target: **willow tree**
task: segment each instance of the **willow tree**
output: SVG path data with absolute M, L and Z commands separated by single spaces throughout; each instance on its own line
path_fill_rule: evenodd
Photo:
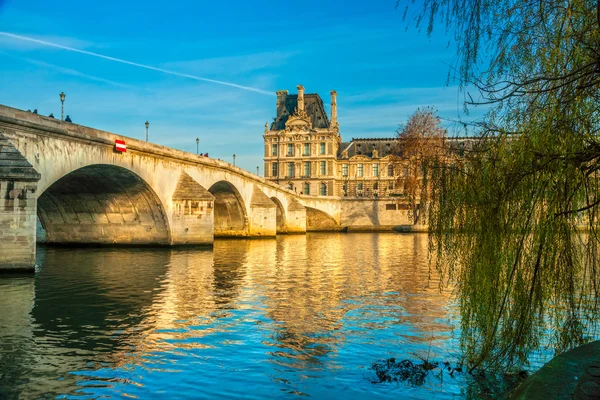
M 394 151 L 403 160 L 397 167 L 403 167 L 404 171 L 399 176 L 397 184 L 404 188 L 403 192 L 409 207 L 409 214 L 415 224 L 426 223 L 427 207 L 429 202 L 430 184 L 430 162 L 438 159 L 444 149 L 443 143 L 445 135 L 445 131 L 441 126 L 440 120 L 434 108 L 426 107 L 417 109 L 409 118 L 406 124 L 399 126 L 396 132 L 397 139 Z
M 600 84 L 600 1 L 570 0 L 557 1 L 487 0 L 399 0 L 398 5 L 407 19 L 431 33 L 436 28 L 444 28 L 453 35 L 457 46 L 456 66 L 450 71 L 463 87 L 475 88 L 479 97 L 466 93 L 467 105 L 476 97 L 491 107 L 483 122 L 471 126 L 480 139 L 462 157 L 439 159 L 433 171 L 430 213 L 430 245 L 437 267 L 447 279 L 456 282 L 462 319 L 461 341 L 466 363 L 472 368 L 507 368 L 525 363 L 529 354 L 546 340 L 558 352 L 595 338 L 600 317 L 597 309 L 600 292 L 598 217 L 600 203 L 599 172 L 600 166 L 599 108 Z

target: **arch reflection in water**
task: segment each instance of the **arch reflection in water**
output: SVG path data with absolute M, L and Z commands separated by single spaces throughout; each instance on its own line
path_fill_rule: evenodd
M 274 240 L 216 240 L 213 251 L 182 250 L 96 249 L 44 249 L 40 254 L 40 270 L 33 285 L 19 285 L 16 281 L 2 280 L 0 286 L 23 292 L 11 300 L 21 331 L 19 352 L 3 359 L 1 367 L 13 371 L 6 376 L 21 376 L 20 380 L 2 382 L 29 397 L 39 397 L 43 392 L 56 395 L 82 392 L 92 396 L 183 397 L 273 397 L 276 393 L 305 394 L 315 397 L 384 397 L 405 392 L 404 386 L 374 386 L 368 381 L 370 363 L 386 357 L 414 358 L 413 353 L 431 352 L 446 358 L 454 343 L 450 336 L 447 293 L 439 293 L 436 282 L 427 280 L 426 235 L 310 234 L 306 236 L 282 236 Z M 457 381 L 443 387 L 428 385 L 410 393 L 458 393 Z M 0 328 L 0 341 L 15 343 L 14 332 L 3 327 L 16 324 L 6 320 Z

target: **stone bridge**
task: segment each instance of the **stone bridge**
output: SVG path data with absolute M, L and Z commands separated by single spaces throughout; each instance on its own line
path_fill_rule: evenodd
M 271 237 L 279 233 L 303 233 L 309 230 L 336 230 L 341 228 L 342 212 L 342 199 L 299 195 L 225 162 L 50 118 L 0 105 L 0 256 L 0 269 L 32 269 L 35 263 L 36 236 L 38 241 L 66 244 L 157 245 L 211 245 L 215 236 Z M 127 150 L 123 153 L 115 150 L 115 141 L 119 139 L 126 141 Z

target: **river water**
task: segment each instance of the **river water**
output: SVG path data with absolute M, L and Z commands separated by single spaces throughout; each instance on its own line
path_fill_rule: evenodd
M 440 291 L 438 277 L 428 269 L 426 234 L 316 234 L 280 236 L 270 240 L 216 240 L 213 249 L 121 248 L 38 248 L 39 269 L 34 276 L 0 276 L 0 398 L 248 398 L 332 398 L 349 399 L 372 398 L 483 398 L 491 395 L 461 373 L 451 375 L 438 369 L 429 372 L 423 384 L 399 383 L 377 383 L 372 363 L 393 357 L 397 360 L 426 358 L 456 364 L 459 357 L 456 335 L 458 320 L 449 290 Z

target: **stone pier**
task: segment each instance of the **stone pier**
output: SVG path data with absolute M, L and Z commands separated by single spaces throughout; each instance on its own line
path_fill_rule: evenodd
M 37 183 L 40 179 L 40 175 L 15 147 L 8 141 L 6 137 L 0 134 L 0 234 L 2 238 L 0 242 L 0 271 L 34 271 L 35 267 L 36 232 L 37 210 Z

